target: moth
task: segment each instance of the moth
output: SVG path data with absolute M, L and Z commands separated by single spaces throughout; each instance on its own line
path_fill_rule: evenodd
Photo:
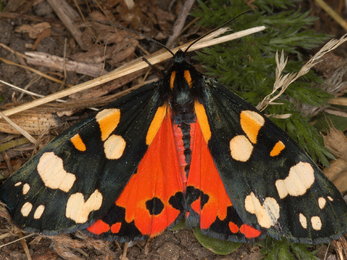
M 95 114 L 80 122 L 64 132 L 39 152 L 0 187 L 0 198 L 7 206 L 14 223 L 26 231 L 52 235 L 82 230 L 95 237 L 123 242 L 157 236 L 184 218 L 187 227 L 200 227 L 203 233 L 216 238 L 239 242 L 247 242 L 264 238 L 266 234 L 276 239 L 286 238 L 292 242 L 321 243 L 338 237 L 347 232 L 347 206 L 340 193 L 302 149 L 288 135 L 254 107 L 216 81 L 201 74 L 190 63 L 185 52 L 179 50 L 173 57 L 171 68 L 158 82 L 148 84 L 113 102 Z

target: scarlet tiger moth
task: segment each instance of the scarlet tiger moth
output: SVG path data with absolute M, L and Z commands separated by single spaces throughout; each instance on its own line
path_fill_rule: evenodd
M 180 50 L 174 55 L 172 67 L 158 82 L 149 84 L 115 101 L 96 114 L 80 122 L 60 135 L 38 153 L 0 187 L 0 198 L 7 206 L 14 223 L 25 230 L 50 235 L 74 231 L 80 229 L 90 234 L 101 238 L 126 241 L 157 236 L 185 217 L 187 227 L 200 227 L 203 233 L 213 237 L 238 242 L 247 242 L 262 238 L 267 234 L 277 239 L 284 237 L 293 242 L 317 243 L 326 242 L 347 232 L 347 206 L 340 193 L 321 171 L 292 139 L 258 110 L 214 80 L 199 73 L 188 61 L 185 52 Z

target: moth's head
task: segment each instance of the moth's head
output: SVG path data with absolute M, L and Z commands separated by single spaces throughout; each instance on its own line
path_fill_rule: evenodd
M 198 92 L 197 90 L 201 84 L 200 80 L 203 79 L 201 75 L 189 62 L 189 57 L 186 53 L 179 49 L 172 59 L 173 64 L 167 73 L 164 79 L 165 84 L 163 84 L 169 88 L 165 88 L 169 92 L 170 102 L 169 100 L 173 112 L 177 111 L 181 111 L 188 112 L 193 110 L 195 100 Z
M 188 63 L 189 65 L 190 61 L 190 56 L 185 52 L 183 52 L 180 48 L 172 58 L 171 61 L 172 65 L 177 64 Z

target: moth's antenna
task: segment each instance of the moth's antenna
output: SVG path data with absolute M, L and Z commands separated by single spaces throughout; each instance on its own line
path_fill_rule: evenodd
M 186 54 L 188 50 L 193 44 L 194 44 L 203 38 L 212 33 L 223 27 L 229 23 L 233 21 L 239 17 L 253 10 L 249 10 L 247 11 L 246 11 L 240 14 L 226 22 L 220 26 L 205 34 L 201 36 L 195 40 L 189 45 L 185 51 Z
M 97 21 L 95 22 L 106 23 L 107 23 L 114 26 L 124 30 L 129 31 L 131 32 L 139 35 L 146 38 L 147 39 L 159 45 L 164 48 L 174 56 L 174 54 L 171 50 L 161 43 L 143 34 L 138 32 L 122 26 L 120 25 L 115 24 L 108 21 L 95 20 Z

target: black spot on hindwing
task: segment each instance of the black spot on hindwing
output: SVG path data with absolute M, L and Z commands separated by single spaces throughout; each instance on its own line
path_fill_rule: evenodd
M 146 208 L 149 212 L 150 215 L 158 215 L 162 212 L 164 208 L 164 204 L 163 203 L 159 198 L 155 197 L 150 200 L 146 201 Z
M 180 211 L 181 212 L 185 211 L 184 210 L 184 204 L 183 206 L 184 198 L 184 194 L 181 192 L 177 192 L 175 195 L 170 197 L 169 202 L 172 207 Z

